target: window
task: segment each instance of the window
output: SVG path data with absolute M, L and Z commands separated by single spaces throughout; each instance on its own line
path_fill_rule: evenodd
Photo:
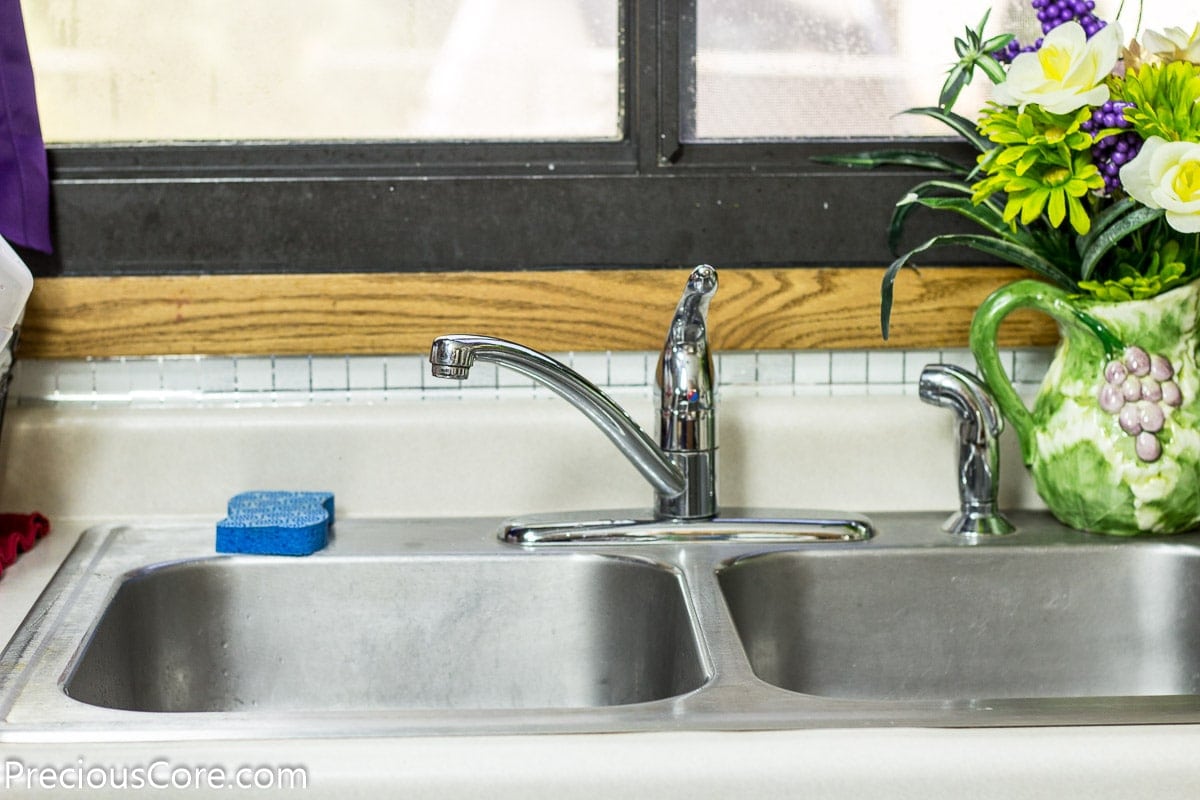
M 897 0 L 828 2 L 787 0 L 697 0 L 694 127 L 687 134 L 693 142 L 709 139 L 914 136 L 943 134 L 933 120 L 895 115 L 898 110 L 928 104 L 944 76 L 952 42 L 967 23 L 974 24 L 992 4 L 989 0 Z M 1026 21 L 1032 13 L 1024 0 L 997 3 L 988 30 L 995 32 Z M 982 80 L 963 105 L 981 103 Z
M 940 134 L 893 115 L 902 108 L 931 102 L 952 52 L 950 39 L 990 5 L 978 0 L 312 0 L 24 0 L 54 184 L 56 255 L 29 259 L 42 275 L 527 269 L 682 266 L 707 261 L 727 266 L 878 265 L 889 259 L 882 235 L 892 205 L 913 181 L 903 170 L 863 173 L 821 166 L 811 156 L 853 150 L 883 137 Z M 1019 0 L 999 0 L 991 31 L 1025 7 Z M 1188 17 L 1175 1 L 1159 15 L 1170 25 Z M 960 153 L 958 143 L 933 141 L 933 147 Z
M 912 136 L 939 135 L 945 131 L 931 119 L 895 114 L 899 109 L 932 104 L 953 56 L 952 41 L 990 10 L 987 33 L 1014 31 L 1028 44 L 1041 33 L 1029 0 L 723 0 L 696 0 L 694 107 L 686 137 L 696 142 L 711 139 Z M 1145 0 L 1142 26 L 1160 30 L 1200 18 L 1200 3 L 1195 0 Z M 1137 0 L 1098 0 L 1096 13 L 1108 21 L 1119 16 L 1130 36 L 1137 21 Z M 984 103 L 988 81 L 980 77 L 955 106 L 960 113 L 972 113 Z
M 39 0 L 25 3 L 24 14 L 43 107 L 43 127 L 47 141 L 58 143 L 115 141 L 228 140 L 618 139 L 619 135 L 617 0 L 268 0 L 106 0 L 82 4 L 69 0 Z

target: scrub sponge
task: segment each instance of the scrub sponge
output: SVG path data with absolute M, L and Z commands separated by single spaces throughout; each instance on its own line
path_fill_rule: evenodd
M 298 556 L 308 555 L 326 546 L 334 515 L 334 497 L 333 493 L 321 492 L 255 491 L 236 495 L 229 501 L 227 518 L 216 524 L 216 551 L 224 553 L 243 553 Z

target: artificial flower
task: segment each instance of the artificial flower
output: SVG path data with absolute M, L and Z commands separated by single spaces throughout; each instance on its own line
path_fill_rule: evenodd
M 1108 100 L 1110 95 L 1106 79 L 1117 64 L 1121 38 L 1119 25 L 1108 25 L 1089 40 L 1080 23 L 1072 21 L 1059 26 L 1046 35 L 1039 49 L 1018 55 L 1012 62 L 1005 80 L 996 86 L 995 97 L 997 102 L 1004 105 L 1015 105 L 1023 109 L 1028 103 L 1036 103 L 1050 113 L 1067 114 L 1085 106 L 1097 106 Z
M 1137 156 L 1120 170 L 1122 184 L 1130 197 L 1151 209 L 1164 209 L 1167 223 L 1171 228 L 1182 233 L 1200 233 L 1200 143 L 1188 142 L 1168 142 L 1160 137 L 1155 136 L 1148 139 Z
M 1147 30 L 1143 35 L 1143 44 L 1146 51 L 1166 61 L 1187 61 L 1193 63 L 1200 63 L 1200 23 L 1197 23 L 1190 35 L 1182 27 L 1171 27 L 1161 32 Z
M 938 153 L 896 149 L 820 159 L 853 167 L 918 166 L 933 172 L 896 202 L 886 239 L 896 257 L 884 272 L 881 289 L 881 329 L 887 339 L 895 279 L 928 250 L 949 246 L 965 247 L 1028 269 L 1066 291 L 1114 301 L 1151 297 L 1200 277 L 1200 24 L 1168 28 L 1122 47 L 1119 25 L 1096 16 L 1092 0 L 1030 0 L 1045 36 L 1029 45 L 1008 34 L 985 36 L 987 17 L 955 45 L 958 61 L 951 67 L 937 105 L 907 110 L 943 122 L 978 152 L 972 165 Z M 974 224 L 975 230 L 941 232 L 903 252 L 900 247 L 907 220 L 917 209 L 950 212 Z M 978 72 L 995 82 L 993 100 L 975 120 L 955 113 L 951 105 L 963 86 Z M 976 71 L 985 56 L 997 63 Z

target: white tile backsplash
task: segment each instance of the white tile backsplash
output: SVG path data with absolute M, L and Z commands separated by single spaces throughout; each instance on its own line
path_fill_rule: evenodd
M 610 385 L 610 378 L 609 367 L 612 353 L 604 352 L 572 352 L 566 362 L 574 370 L 598 386 L 605 386 Z
M 157 361 L 131 362 L 123 358 L 110 363 L 104 370 L 93 371 L 94 387 L 97 394 L 104 395 L 127 395 L 134 386 L 134 372 L 138 373 L 138 385 L 155 380 L 160 368 Z
M 855 385 L 853 386 L 865 385 L 868 381 L 868 355 L 866 351 L 839 351 L 831 353 L 830 364 L 830 383 L 835 386 Z
M 757 365 L 757 385 L 788 386 L 795 384 L 795 361 L 793 353 L 785 351 L 774 351 L 756 353 Z
M 933 350 L 914 350 L 905 352 L 904 367 L 904 384 L 911 386 L 916 386 L 919 380 L 922 371 L 927 364 L 936 363 L 941 363 L 943 358 L 943 351 Z
M 609 369 L 609 386 L 642 386 L 646 385 L 654 380 L 653 367 L 649 366 L 651 362 L 650 354 L 645 353 L 607 353 L 610 358 Z
M 385 361 L 386 374 L 384 388 L 388 390 L 419 390 L 424 386 L 428 360 L 424 356 L 406 355 L 388 356 Z M 352 357 L 352 362 L 358 357 Z
M 312 385 L 311 367 L 312 357 L 275 357 L 272 364 L 273 372 L 273 378 L 272 389 L 277 392 L 310 392 Z
M 348 385 L 357 389 L 383 391 L 386 387 L 386 377 L 388 361 L 385 357 L 371 356 L 347 358 L 347 369 Z
M 61 396 L 84 396 L 96 393 L 94 362 L 88 361 L 61 361 L 55 373 L 55 394 Z M 16 363 L 16 385 L 10 387 L 10 394 L 15 392 L 19 397 L 22 393 L 20 375 L 21 363 L 19 359 Z
M 58 389 L 57 379 L 59 370 L 63 362 L 46 360 L 31 360 L 22 362 L 18 361 L 16 372 L 17 381 L 11 386 L 10 393 L 15 397 L 21 394 L 31 397 L 40 398 L 51 398 L 57 393 Z
M 271 392 L 274 386 L 273 358 L 269 357 L 242 357 L 230 360 L 234 361 L 235 391 L 244 392 Z
M 238 389 L 237 374 L 237 362 L 230 358 L 207 358 L 199 360 L 200 372 L 200 391 L 208 393 L 229 393 L 234 392 Z
M 829 385 L 831 381 L 831 372 L 830 353 L 823 351 L 796 351 L 794 355 L 794 382 L 797 387 L 824 387 Z
M 155 388 L 160 388 L 166 392 L 190 392 L 197 393 L 201 391 L 201 374 L 200 367 L 201 359 L 197 357 L 186 357 L 182 358 L 163 358 L 160 362 L 160 374 L 161 378 L 159 387 L 149 387 L 151 391 Z M 105 362 L 95 362 L 97 375 L 103 371 L 99 365 Z M 142 390 L 142 386 L 132 386 L 134 391 Z
M 313 392 L 348 392 L 350 387 L 349 378 L 348 357 L 329 357 L 327 358 L 313 358 L 310 362 L 310 385 Z
M 720 354 L 715 358 L 715 367 L 719 385 L 753 384 L 757 382 L 757 361 L 756 354 L 752 352 L 733 352 Z
M 1050 363 L 1052 351 L 1039 349 L 1017 350 L 1014 355 L 1012 372 L 1009 372 L 1015 383 L 1038 383 L 1044 375 Z
M 902 351 L 870 351 L 866 352 L 867 364 L 866 382 L 870 385 L 875 384 L 893 386 L 902 386 L 904 382 L 904 372 L 906 353 Z
M 432 378 L 425 355 L 393 355 L 389 356 L 211 357 L 90 359 L 82 361 L 17 361 L 10 393 L 18 402 L 152 403 L 165 404 L 206 402 L 231 403 L 385 402 L 399 397 L 461 397 L 465 394 L 551 396 L 550 392 L 524 376 L 491 364 L 477 363 L 466 382 Z M 828 396 L 913 394 L 921 371 L 927 363 L 952 363 L 974 370 L 974 357 L 965 349 L 942 350 L 816 351 L 744 351 L 717 353 L 715 359 L 719 391 L 765 395 Z M 653 384 L 658 352 L 578 352 L 553 355 L 604 389 L 621 391 L 647 389 Z M 1048 347 L 1001 352 L 1002 362 L 1020 389 L 1038 384 L 1053 354 Z

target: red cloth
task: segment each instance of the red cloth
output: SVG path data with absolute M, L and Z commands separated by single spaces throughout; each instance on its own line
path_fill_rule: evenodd
M 19 553 L 29 551 L 38 540 L 50 532 L 50 521 L 40 513 L 34 512 L 29 514 L 0 514 L 0 576 L 4 569 L 15 561 Z

